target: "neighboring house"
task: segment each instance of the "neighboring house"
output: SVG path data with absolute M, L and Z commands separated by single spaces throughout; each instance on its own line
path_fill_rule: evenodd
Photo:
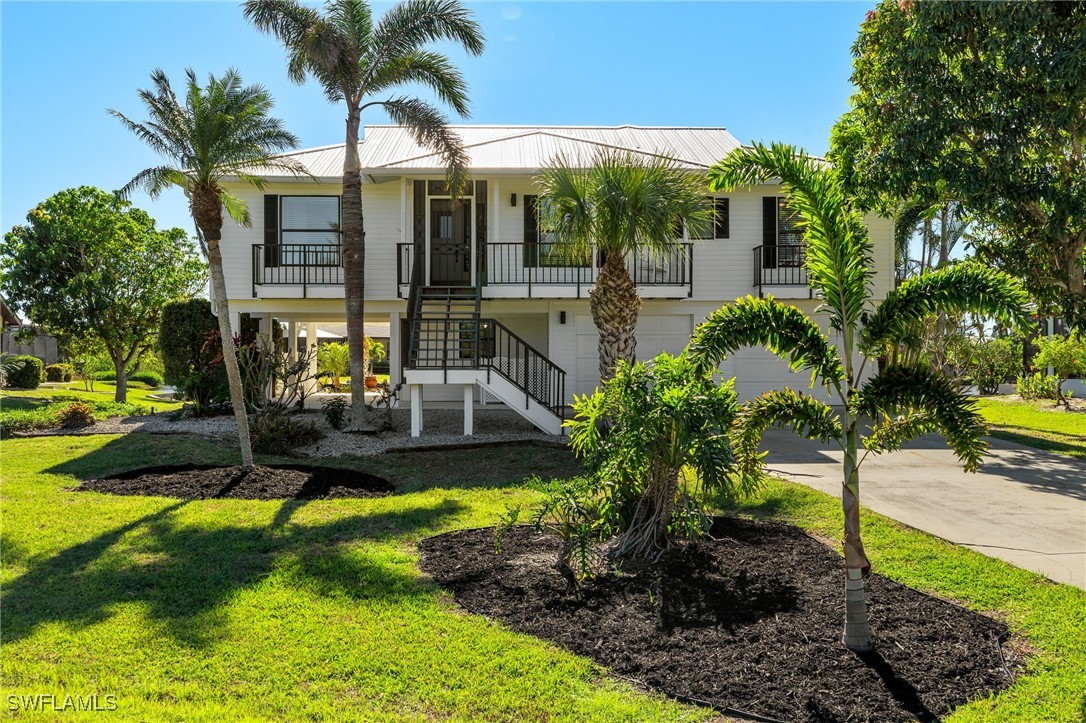
M 22 321 L 4 301 L 0 298 L 0 318 L 2 318 L 3 328 L 0 338 L 0 354 L 27 355 L 38 357 L 46 365 L 56 364 L 58 360 L 58 349 L 56 337 L 41 333 L 32 323 Z
M 366 323 L 388 323 L 391 383 L 405 382 L 402 404 L 413 405 L 413 434 L 421 432 L 422 407 L 465 404 L 465 430 L 470 433 L 472 406 L 504 402 L 547 431 L 559 433 L 562 414 L 575 395 L 589 393 L 599 384 L 597 334 L 587 305 L 600 259 L 580 266 L 551 252 L 549 234 L 536 222 L 534 174 L 557 154 L 586 159 L 600 146 L 670 156 L 695 172 L 704 172 L 740 144 L 723 128 L 457 126 L 471 157 L 472 183 L 459 203 L 448 196 L 440 157 L 417 145 L 402 127 L 368 125 L 361 145 L 366 241 Z M 805 283 L 803 238 L 776 185 L 765 185 L 715 196 L 719 220 L 709 238 L 692 239 L 684 228 L 679 249 L 662 257 L 635 253 L 627 263 L 644 301 L 638 328 L 638 358 L 648 359 L 663 351 L 679 353 L 696 325 L 717 307 L 748 294 L 785 298 L 813 316 L 818 305 Z M 264 194 L 240 184 L 229 189 L 249 203 L 254 223 L 248 230 L 228 221 L 223 233 L 223 256 L 232 313 L 259 318 L 267 331 L 274 317 L 294 327 L 287 338 L 297 338 L 298 325 L 344 325 L 343 280 L 338 234 L 342 144 L 291 153 L 317 181 L 269 173 Z M 721 368 L 744 397 L 786 385 L 805 389 L 809 380 L 760 350 L 745 350 L 730 357 Z M 894 284 L 891 221 L 871 216 L 869 223 L 875 245 L 874 295 L 880 299 Z

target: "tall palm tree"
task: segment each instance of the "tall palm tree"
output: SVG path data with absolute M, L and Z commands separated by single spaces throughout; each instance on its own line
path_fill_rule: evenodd
M 676 161 L 662 156 L 601 149 L 585 163 L 559 155 L 543 169 L 537 179 L 540 226 L 553 235 L 555 251 L 580 261 L 588 260 L 597 249 L 604 256 L 594 288 L 590 293 L 590 310 L 599 334 L 599 368 L 601 380 L 609 379 L 621 358 L 633 364 L 636 356 L 636 327 L 642 301 L 626 266 L 627 256 L 637 250 L 664 258 L 679 247 L 676 230 L 684 221 L 693 236 L 700 236 L 710 225 L 715 215 L 706 198 L 705 178 L 681 167 Z
M 846 571 L 846 613 L 843 642 L 851 650 L 866 651 L 872 648 L 864 585 L 870 566 L 861 537 L 859 510 L 860 465 L 867 455 L 896 450 L 908 440 L 927 433 L 941 433 L 967 470 L 975 471 L 986 449 L 986 428 L 973 402 L 943 375 L 922 364 L 892 364 L 864 379 L 865 366 L 908 333 L 916 320 L 939 312 L 988 314 L 1005 322 L 1028 323 L 1027 295 L 1011 277 L 974 263 L 949 266 L 903 282 L 875 308 L 869 286 L 872 270 L 871 246 L 862 216 L 844 191 L 837 170 L 787 145 L 757 146 L 737 150 L 710 170 L 710 186 L 719 191 L 759 184 L 776 177 L 802 219 L 807 247 L 806 268 L 812 288 L 819 297 L 840 345 L 833 344 L 816 322 L 796 308 L 773 300 L 748 297 L 715 312 L 695 330 L 690 356 L 705 369 L 715 369 L 725 357 L 743 346 L 762 346 L 789 363 L 794 370 L 811 370 L 840 408 L 839 414 L 821 400 L 790 390 L 770 391 L 743 405 L 733 429 L 733 446 L 742 475 L 755 479 L 761 475 L 759 446 L 763 432 L 771 425 L 786 427 L 801 436 L 836 442 L 843 451 L 844 558 Z M 861 429 L 864 452 L 860 455 Z
M 239 224 L 250 226 L 250 216 L 245 203 L 221 186 L 226 177 L 263 189 L 264 183 L 253 173 L 261 168 L 275 168 L 302 173 L 297 164 L 274 154 L 297 147 L 298 139 L 284 129 L 281 121 L 268 115 L 274 104 L 270 94 L 260 85 L 244 86 L 240 75 L 232 68 L 220 77 L 210 76 L 206 87 L 201 87 L 192 69 L 187 70 L 184 103 L 176 96 L 164 71 L 157 69 L 151 73 L 153 90 L 143 89 L 137 91 L 150 117 L 147 122 L 135 122 L 114 109 L 108 112 L 166 160 L 166 164 L 142 170 L 120 192 L 126 196 L 139 187 L 155 198 L 172 185 L 183 189 L 208 258 L 233 411 L 236 419 L 243 467 L 249 470 L 253 463 L 245 401 L 237 358 L 234 350 L 228 300 L 220 246 L 224 209 Z
M 418 143 L 440 153 L 448 166 L 447 179 L 454 195 L 460 191 L 467 179 L 467 156 L 459 136 L 449 128 L 442 113 L 427 101 L 403 96 L 373 99 L 406 84 L 423 84 L 462 118 L 468 115 L 467 87 L 459 71 L 445 55 L 425 49 L 428 44 L 444 40 L 456 41 L 470 53 L 479 55 L 485 46 L 480 28 L 459 0 L 405 0 L 388 11 L 376 23 L 367 0 L 328 0 L 323 14 L 294 0 L 246 0 L 243 14 L 260 30 L 272 34 L 285 46 L 288 56 L 288 75 L 295 83 L 303 83 L 310 74 L 323 88 L 328 101 L 347 105 L 345 152 L 342 178 L 341 235 L 348 344 L 350 349 L 350 377 L 361 381 L 365 375 L 364 292 L 365 236 L 358 146 L 362 111 L 371 107 L 382 107 L 394 123 L 408 128 Z M 361 428 L 365 411 L 363 394 L 353 394 L 352 399 L 353 428 Z

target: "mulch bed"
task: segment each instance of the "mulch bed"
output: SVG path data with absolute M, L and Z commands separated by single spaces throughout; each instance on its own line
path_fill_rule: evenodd
M 935 720 L 955 707 L 1012 683 L 999 649 L 1004 625 L 981 615 L 874 575 L 868 579 L 868 598 L 877 652 L 862 657 L 846 650 L 840 642 L 844 612 L 843 568 L 838 554 L 793 526 L 721 517 L 713 526 L 712 538 L 666 552 L 658 564 L 619 575 L 609 571 L 572 593 L 554 565 L 557 538 L 520 526 L 507 533 L 500 556 L 493 552 L 493 528 L 447 533 L 421 542 L 421 569 L 450 591 L 466 610 L 498 619 L 516 630 L 550 640 L 616 671 L 621 676 L 680 699 L 782 721 L 890 721 Z
M 122 495 L 162 496 L 185 499 L 231 498 L 261 500 L 376 497 L 388 495 L 395 490 L 394 485 L 386 480 L 363 472 L 345 469 L 299 465 L 258 465 L 246 473 L 240 466 L 175 465 L 171 466 L 141 468 L 105 478 L 85 481 L 75 489 Z

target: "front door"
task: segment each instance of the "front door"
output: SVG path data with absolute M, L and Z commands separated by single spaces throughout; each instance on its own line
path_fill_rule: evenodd
M 471 284 L 471 241 L 470 202 L 455 202 L 450 199 L 430 198 L 430 284 L 444 286 L 466 286 Z

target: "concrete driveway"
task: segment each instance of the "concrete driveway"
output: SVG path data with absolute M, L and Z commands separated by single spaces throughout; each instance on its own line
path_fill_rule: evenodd
M 861 505 L 906 524 L 1046 576 L 1053 580 L 1086 588 L 1086 461 L 991 438 L 989 454 L 976 474 L 965 473 L 939 437 L 925 437 L 898 452 L 868 457 L 861 467 Z M 775 474 L 840 497 L 842 452 L 834 445 L 808 441 L 779 430 L 771 430 L 765 435 L 768 468 Z

